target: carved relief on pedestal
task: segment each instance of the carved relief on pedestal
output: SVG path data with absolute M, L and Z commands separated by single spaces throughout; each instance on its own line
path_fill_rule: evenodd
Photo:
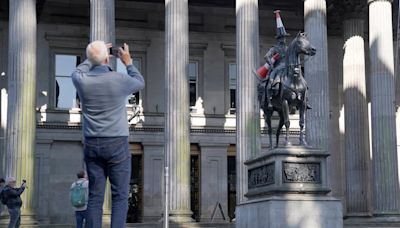
M 274 163 L 270 163 L 259 167 L 251 169 L 248 172 L 248 188 L 250 189 L 263 186 L 269 185 L 275 183 L 274 177 L 275 173 L 275 165 Z
M 320 164 L 318 163 L 298 163 L 284 162 L 283 165 L 283 177 L 282 175 L 283 182 L 287 183 L 291 183 L 295 182 L 299 183 L 321 183 L 321 177 Z

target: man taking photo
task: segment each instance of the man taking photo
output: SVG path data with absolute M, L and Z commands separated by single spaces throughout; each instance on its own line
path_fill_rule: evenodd
M 128 147 L 128 140 L 129 132 L 125 100 L 130 94 L 135 93 L 144 88 L 144 78 L 133 65 L 129 50 L 129 46 L 126 44 L 118 49 L 118 55 L 122 62 L 126 66 L 128 74 L 114 72 L 108 65 L 110 57 L 108 51 L 111 46 L 106 44 L 102 41 L 94 41 L 87 46 L 86 53 L 88 59 L 78 66 L 72 75 L 72 79 L 80 98 L 83 117 L 84 155 L 89 181 L 89 198 L 87 210 L 89 228 L 101 228 L 102 224 L 103 204 L 106 181 L 108 177 L 111 184 L 112 198 L 112 205 L 111 228 L 124 228 L 128 209 L 128 193 L 131 170 L 131 156 Z
M 10 177 L 6 178 L 6 185 L 1 193 L 3 197 L 1 197 L 3 202 L 7 207 L 9 212 L 10 218 L 8 228 L 18 228 L 20 225 L 20 217 L 21 213 L 20 209 L 22 205 L 21 195 L 24 191 L 26 187 L 26 182 L 24 179 L 23 182 L 20 188 L 15 188 L 16 184 L 16 179 L 13 177 Z

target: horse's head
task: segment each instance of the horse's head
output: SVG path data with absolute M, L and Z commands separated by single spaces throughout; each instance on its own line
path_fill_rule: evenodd
M 303 54 L 312 56 L 316 54 L 316 48 L 311 44 L 306 35 L 304 32 L 299 32 L 296 37 L 293 41 L 297 47 L 298 52 Z

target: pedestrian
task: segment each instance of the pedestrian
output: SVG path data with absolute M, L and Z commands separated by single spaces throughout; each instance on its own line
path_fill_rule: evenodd
M 2 197 L 8 209 L 10 217 L 8 228 L 18 228 L 20 225 L 20 219 L 21 221 L 20 214 L 21 214 L 20 209 L 22 206 L 21 194 L 23 193 L 26 187 L 26 182 L 27 181 L 23 180 L 21 185 L 20 188 L 16 188 L 16 179 L 13 177 L 10 177 L 6 178 L 6 185 L 3 190 L 2 193 Z
M 75 212 L 76 223 L 76 227 L 79 228 L 83 228 L 83 225 L 87 223 L 87 208 L 89 189 L 89 183 L 87 179 L 87 175 L 85 171 L 82 170 L 77 173 L 77 178 L 79 179 L 72 183 L 70 190 L 70 197 L 71 203 Z
M 112 46 L 102 41 L 94 41 L 87 46 L 86 51 L 87 60 L 80 64 L 72 74 L 72 80 L 80 98 L 83 117 L 84 155 L 89 181 L 89 200 L 87 208 L 89 228 L 102 228 L 102 208 L 107 177 L 111 183 L 112 201 L 111 228 L 125 228 L 128 208 L 128 194 L 131 171 L 131 156 L 128 146 L 128 138 L 129 134 L 127 114 L 125 100 L 130 94 L 135 93 L 144 88 L 144 78 L 133 65 L 128 44 L 118 48 L 118 56 L 126 67 L 127 74 L 115 72 L 108 65 L 110 56 L 108 51 Z
M 0 196 L 3 189 L 5 186 L 5 180 L 2 178 L 0 178 Z M 0 215 L 1 217 L 4 206 L 2 202 L 1 201 L 3 200 L 0 200 Z

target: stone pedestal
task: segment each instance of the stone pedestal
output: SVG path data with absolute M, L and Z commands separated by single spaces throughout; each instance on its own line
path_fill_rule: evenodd
M 342 213 L 342 206 L 339 200 L 326 196 L 331 191 L 327 186 L 327 171 L 326 160 L 329 154 L 322 150 L 296 146 L 274 149 L 263 155 L 251 160 L 249 160 L 245 163 L 248 169 L 248 191 L 246 196 L 249 200 L 238 205 L 236 215 L 237 216 L 236 223 L 236 227 L 263 227 L 267 228 L 290 227 L 296 228 L 321 227 L 329 228 L 334 227 L 338 228 L 343 226 Z
M 342 211 L 342 207 L 340 201 L 330 197 L 316 197 L 299 195 L 295 197 L 281 196 L 272 196 L 259 200 L 251 200 L 237 207 L 236 216 L 237 216 L 236 227 L 252 227 L 275 228 L 289 227 L 292 228 L 316 228 L 320 227 L 329 228 L 343 228 Z

